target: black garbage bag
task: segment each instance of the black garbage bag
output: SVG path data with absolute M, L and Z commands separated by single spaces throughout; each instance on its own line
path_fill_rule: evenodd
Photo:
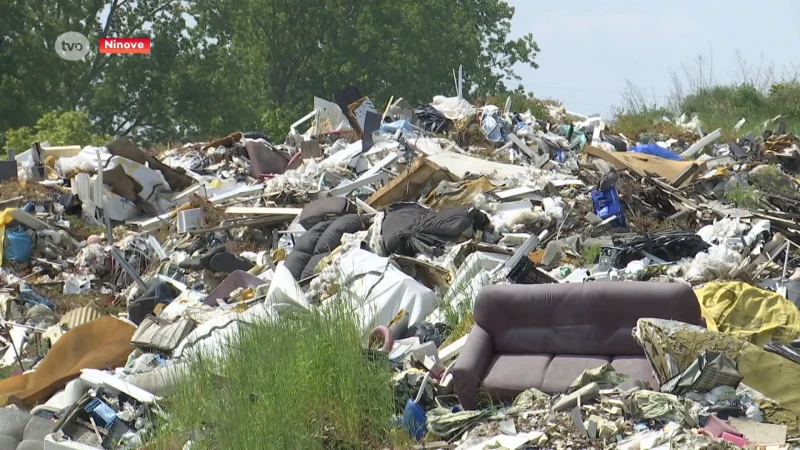
M 614 146 L 615 150 L 619 152 L 623 152 L 627 151 L 627 145 L 625 141 L 621 137 L 614 135 L 607 134 L 601 130 L 600 137 L 602 141 L 609 143 Z
M 447 130 L 448 126 L 448 119 L 438 110 L 429 104 L 425 104 L 417 107 L 414 112 L 420 122 L 420 127 L 424 130 L 431 133 L 441 133 Z

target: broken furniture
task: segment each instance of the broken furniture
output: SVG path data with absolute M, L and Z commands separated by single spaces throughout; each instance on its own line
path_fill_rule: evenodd
M 663 318 L 699 325 L 703 324 L 698 300 L 688 285 L 674 283 L 628 282 L 593 282 L 577 284 L 522 285 L 484 286 L 476 299 L 474 311 L 475 323 L 453 369 L 455 390 L 464 409 L 477 409 L 480 394 L 486 393 L 496 400 L 510 400 L 531 387 L 549 394 L 563 393 L 583 371 L 609 363 L 617 370 L 632 377 L 649 383 L 654 389 L 658 387 L 642 348 L 636 344 L 631 333 L 638 319 L 649 317 Z

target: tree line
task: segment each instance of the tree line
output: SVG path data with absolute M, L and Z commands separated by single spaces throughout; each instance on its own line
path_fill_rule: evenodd
M 520 80 L 511 67 L 518 63 L 536 66 L 537 45 L 530 34 L 514 40 L 509 37 L 514 8 L 502 0 L 199 0 L 0 0 L 0 148 L 9 148 L 9 142 L 43 134 L 63 115 L 71 125 L 84 127 L 79 134 L 101 137 L 126 135 L 145 143 L 203 139 L 227 134 L 235 130 L 265 130 L 279 134 L 312 108 L 312 96 L 330 99 L 333 93 L 352 83 L 381 106 L 394 94 L 416 104 L 429 102 L 434 94 L 454 94 L 453 70 L 463 65 L 465 95 L 499 95 L 513 90 L 506 84 Z M 150 55 L 109 55 L 96 52 L 99 37 L 151 37 Z M 57 37 L 68 30 L 84 33 L 95 48 L 84 61 L 61 60 L 54 48 Z

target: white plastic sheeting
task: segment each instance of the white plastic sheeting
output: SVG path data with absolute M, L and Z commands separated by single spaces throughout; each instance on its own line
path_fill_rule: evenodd
M 711 245 L 707 252 L 701 252 L 696 255 L 695 259 L 691 261 L 686 269 L 686 279 L 690 281 L 706 281 L 729 274 L 732 271 L 737 268 L 742 261 L 742 257 L 738 252 L 723 245 Z
M 388 258 L 384 258 L 364 250 L 355 249 L 341 255 L 337 265 L 339 273 L 340 286 L 347 291 L 328 302 L 329 307 L 352 307 L 360 316 L 362 331 L 366 332 L 379 325 L 387 325 L 401 309 L 409 313 L 409 326 L 423 322 L 438 306 L 438 300 L 432 291 L 404 273 Z M 348 301 L 351 305 L 341 304 Z
M 219 312 L 216 316 L 195 328 L 177 347 L 173 354 L 177 358 L 191 358 L 199 356 L 214 358 L 220 358 L 225 356 L 229 347 L 238 336 L 240 324 L 248 324 L 258 320 L 269 320 L 269 312 L 264 304 L 259 304 L 242 313 L 233 311 Z
M 79 169 L 84 172 L 96 172 L 100 167 L 98 159 L 98 151 L 103 165 L 106 165 L 107 161 L 112 158 L 106 147 L 85 146 L 76 156 L 70 157 L 62 157 L 56 160 L 55 165 L 56 171 L 64 175 L 68 174 L 75 170 Z
M 475 115 L 476 109 L 468 101 L 463 98 L 455 97 L 445 97 L 440 95 L 433 98 L 431 105 L 449 119 L 455 121 L 471 116 Z

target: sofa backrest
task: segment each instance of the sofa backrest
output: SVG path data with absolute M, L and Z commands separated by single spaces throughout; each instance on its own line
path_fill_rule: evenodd
M 631 335 L 632 329 L 639 318 L 659 318 L 679 321 L 703 326 L 699 304 L 690 286 L 678 283 L 638 282 L 587 282 L 538 285 L 500 285 L 483 287 L 475 301 L 474 315 L 476 323 L 492 336 L 495 353 L 633 356 L 644 354 L 640 346 L 636 344 Z

